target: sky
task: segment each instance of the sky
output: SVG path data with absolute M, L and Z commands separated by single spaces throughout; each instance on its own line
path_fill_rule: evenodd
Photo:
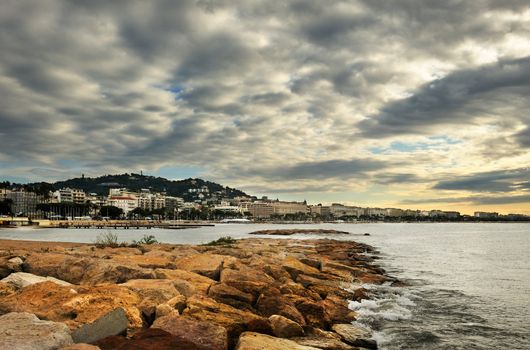
M 242 189 L 251 194 L 323 204 L 335 202 L 364 206 L 457 210 L 467 214 L 477 210 L 530 214 L 530 3 L 526 0 L 350 0 L 341 0 L 121 1 L 1 0 L 0 11 L 0 179 L 22 182 L 140 171 L 173 179 L 199 177 Z

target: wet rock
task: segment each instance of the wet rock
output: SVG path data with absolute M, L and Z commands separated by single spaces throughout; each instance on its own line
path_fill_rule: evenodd
M 64 324 L 50 321 L 39 320 L 34 314 L 28 313 L 20 313 L 10 313 L 0 316 L 0 349 L 35 350 L 51 350 L 60 348 L 69 345 L 73 343 L 68 327 Z
M 352 345 L 366 348 L 371 349 L 377 349 L 377 344 L 375 340 L 371 339 L 371 333 L 366 329 L 350 324 L 336 324 L 332 326 L 332 330 L 339 334 L 343 340 L 345 342 Z
M 297 323 L 283 316 L 279 315 L 273 315 L 269 317 L 272 328 L 274 336 L 282 338 L 286 338 L 299 337 L 304 335 L 304 331 L 302 327 Z
M 234 262 L 238 259 L 222 255 L 212 254 L 200 254 L 179 259 L 175 262 L 175 266 L 179 269 L 196 273 L 204 276 L 216 281 L 220 281 L 220 275 L 224 264 L 229 264 Z
M 208 291 L 208 296 L 220 302 L 242 309 L 252 309 L 252 304 L 255 298 L 251 294 L 243 292 L 236 288 L 230 286 L 224 283 L 218 283 L 211 285 Z
M 327 315 L 329 316 L 330 322 L 335 323 L 350 323 L 356 319 L 356 313 L 349 309 L 348 306 L 347 301 L 337 296 L 333 295 L 329 295 L 326 299 L 318 303 L 323 306 Z
M 237 344 L 236 350 L 306 350 L 318 350 L 318 348 L 307 346 L 301 345 L 293 341 L 287 339 L 279 338 L 257 333 L 250 332 L 246 332 L 241 335 Z
M 91 343 L 106 337 L 123 333 L 127 330 L 128 324 L 128 320 L 125 312 L 123 308 L 117 308 L 112 311 L 100 317 L 91 323 L 85 324 L 72 332 L 72 337 L 75 343 Z
M 198 274 L 194 272 L 183 270 L 177 269 L 173 270 L 167 269 L 155 269 L 154 272 L 157 279 L 169 279 L 173 281 L 176 289 L 182 294 L 189 297 L 196 293 L 206 295 L 208 289 L 215 281 L 207 277 Z
M 360 302 L 361 301 L 365 299 L 370 299 L 369 292 L 367 289 L 363 288 L 357 288 L 353 293 L 353 298 L 352 300 Z
M 5 278 L 0 281 L 6 283 L 7 283 L 18 289 L 26 287 L 33 284 L 45 282 L 52 282 L 64 286 L 70 286 L 71 284 L 65 281 L 63 281 L 53 277 L 43 277 L 35 275 L 30 273 L 22 272 L 17 272 L 11 274 Z
M 371 273 L 366 273 L 356 278 L 363 283 L 370 284 L 375 284 L 379 285 L 385 283 L 388 279 L 383 275 Z
M 169 315 L 157 319 L 152 327 L 164 330 L 179 338 L 198 345 L 205 348 L 213 350 L 226 350 L 228 347 L 228 339 L 226 329 L 211 322 L 203 321 L 199 321 L 190 317 L 174 315 Z
M 93 322 L 107 313 L 119 307 L 123 308 L 126 312 L 130 327 L 141 327 L 143 322 L 140 316 L 140 312 L 136 306 L 140 301 L 138 295 L 127 288 L 115 285 L 103 285 L 92 287 L 75 287 L 75 290 L 70 287 L 58 285 L 52 282 L 44 282 L 25 287 L 15 294 L 0 298 L 0 313 L 4 313 L 16 311 L 23 311 L 33 313 L 43 319 L 66 323 L 71 329 L 75 329 L 85 324 Z

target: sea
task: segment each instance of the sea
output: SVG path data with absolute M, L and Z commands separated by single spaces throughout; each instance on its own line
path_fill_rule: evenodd
M 295 235 L 288 238 L 304 239 L 325 237 L 341 240 L 353 240 L 369 244 L 378 250 L 376 263 L 386 270 L 388 274 L 404 282 L 405 286 L 382 286 L 364 285 L 373 294 L 373 299 L 360 302 L 350 302 L 350 308 L 358 313 L 357 323 L 372 330 L 380 349 L 521 349 L 530 350 L 530 223 L 362 223 L 356 224 L 339 223 L 335 224 L 285 225 L 257 224 L 220 224 L 215 226 L 180 230 L 157 229 L 125 230 L 113 230 L 121 241 L 139 240 L 143 235 L 154 235 L 159 242 L 185 244 L 205 243 L 224 236 L 236 238 L 247 238 L 249 232 L 265 229 L 296 228 L 327 228 L 351 232 L 350 235 Z M 51 241 L 80 242 L 94 242 L 99 235 L 108 231 L 95 229 L 63 229 L 5 228 L 0 230 L 0 238 Z

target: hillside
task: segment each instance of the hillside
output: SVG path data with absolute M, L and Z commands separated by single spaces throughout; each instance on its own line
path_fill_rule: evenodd
M 104 195 L 108 194 L 109 188 L 127 188 L 133 191 L 138 191 L 142 189 L 149 189 L 155 192 L 166 192 L 168 195 L 181 197 L 188 199 L 196 196 L 189 193 L 188 189 L 199 189 L 206 186 L 211 194 L 218 192 L 224 197 L 233 198 L 239 196 L 248 196 L 243 191 L 223 186 L 216 183 L 200 179 L 170 180 L 160 177 L 149 176 L 131 173 L 130 175 L 126 173 L 117 175 L 106 175 L 94 178 L 88 177 L 81 177 L 53 183 L 35 183 L 23 185 L 27 188 L 35 190 L 39 192 L 45 192 L 42 190 L 56 190 L 67 187 L 81 189 L 88 193 L 96 193 L 100 195 Z

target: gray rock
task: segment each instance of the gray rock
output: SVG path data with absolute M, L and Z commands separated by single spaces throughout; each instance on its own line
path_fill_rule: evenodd
M 72 337 L 75 343 L 92 343 L 109 336 L 122 334 L 127 330 L 128 322 L 124 309 L 119 307 L 101 317 L 92 323 L 83 325 L 72 333 Z
M 69 328 L 63 323 L 39 320 L 34 314 L 28 313 L 17 313 L 13 312 L 0 316 L 0 349 L 21 350 L 53 350 L 70 345 L 73 343 Z
M 64 286 L 70 286 L 71 284 L 65 281 L 63 281 L 53 277 L 44 277 L 24 272 L 17 272 L 11 274 L 5 278 L 0 281 L 13 285 L 15 288 L 19 289 L 34 284 L 49 281 Z

